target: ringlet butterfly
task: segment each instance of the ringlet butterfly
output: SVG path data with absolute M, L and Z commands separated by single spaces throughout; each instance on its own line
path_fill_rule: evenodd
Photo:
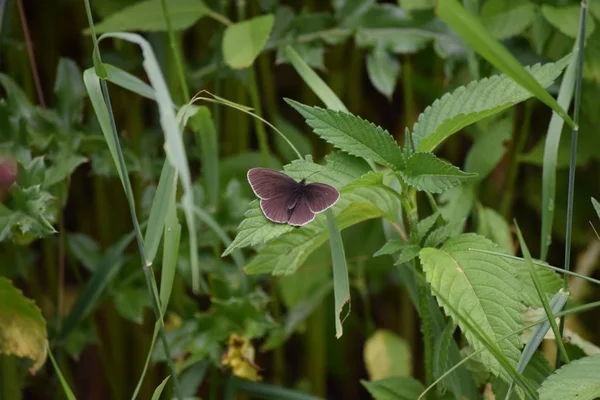
M 248 180 L 254 192 L 260 200 L 260 206 L 267 219 L 279 223 L 287 223 L 294 226 L 302 226 L 314 220 L 316 214 L 324 211 L 334 205 L 338 200 L 340 195 L 337 189 L 330 185 L 322 183 L 306 183 L 306 177 L 299 182 L 281 172 L 265 168 L 251 168 L 247 174 Z

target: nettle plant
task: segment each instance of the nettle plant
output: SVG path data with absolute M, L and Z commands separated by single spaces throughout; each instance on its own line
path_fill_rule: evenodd
M 493 393 L 510 397 L 515 383 L 518 388 L 513 394 L 536 399 L 538 388 L 541 398 L 555 398 L 553 392 L 563 377 L 554 375 L 541 385 L 552 372 L 549 362 L 535 351 L 541 340 L 539 333 L 524 346 L 522 333 L 527 327 L 525 310 L 552 307 L 552 314 L 560 311 L 568 296 L 561 291 L 562 279 L 552 270 L 533 263 L 519 233 L 526 259 L 507 258 L 514 253 L 509 224 L 495 211 L 480 206 L 475 209 L 471 193 L 479 182 L 489 175 L 504 154 L 503 141 L 482 135 L 469 152 L 464 171 L 436 156 L 433 150 L 458 131 L 489 117 L 496 118 L 486 127 L 492 133 L 494 123 L 503 124 L 501 112 L 531 97 L 531 93 L 506 75 L 497 75 L 471 83 L 443 96 L 424 110 L 411 130 L 407 128 L 403 147 L 384 129 L 348 112 L 309 106 L 286 98 L 287 103 L 302 115 L 315 134 L 338 149 L 326 156 L 324 164 L 315 164 L 310 157 L 294 161 L 284 167 L 284 172 L 298 181 L 310 175 L 312 180 L 332 185 L 342 194 L 338 203 L 306 226 L 299 228 L 271 222 L 264 217 L 257 200 L 251 203 L 235 239 L 223 255 L 245 247 L 257 247 L 257 254 L 243 270 L 249 274 L 289 275 L 297 272 L 310 255 L 329 240 L 332 252 L 337 337 L 342 336 L 343 306 L 349 299 L 348 278 L 338 231 L 369 219 L 382 218 L 388 240 L 374 256 L 390 255 L 396 260 L 402 280 L 420 316 L 425 349 L 426 383 L 437 382 L 437 394 L 445 398 L 479 398 L 482 385 L 490 382 Z M 375 398 L 417 398 L 425 389 L 420 383 L 409 377 L 391 377 L 363 383 Z M 551 86 L 573 58 L 567 55 L 558 62 L 532 66 L 526 69 L 542 87 Z M 590 357 L 565 367 L 565 375 L 599 361 L 600 357 Z M 476 224 L 467 225 L 467 216 L 476 211 Z M 464 341 L 454 341 L 457 326 Z M 433 195 L 447 203 L 442 208 Z M 467 227 L 478 233 L 465 232 Z

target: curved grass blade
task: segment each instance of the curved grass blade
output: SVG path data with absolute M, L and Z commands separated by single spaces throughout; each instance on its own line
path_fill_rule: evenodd
M 65 379 L 57 364 L 49 347 L 48 348 L 48 355 L 54 368 L 56 373 L 64 392 L 68 400 L 76 400 L 76 398 L 71 389 L 68 383 Z
M 330 209 L 325 212 L 327 219 L 330 242 L 333 271 L 334 288 L 335 310 L 336 332 L 336 338 L 340 338 L 343 334 L 343 322 L 350 312 L 351 303 L 350 302 L 350 293 L 348 273 L 343 244 L 341 234 L 336 224 L 334 214 Z M 343 307 L 348 302 L 348 310 L 342 317 Z

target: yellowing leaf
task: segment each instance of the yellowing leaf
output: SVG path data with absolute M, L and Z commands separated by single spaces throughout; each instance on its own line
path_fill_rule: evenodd
M 222 43 L 222 48 L 224 60 L 231 68 L 238 69 L 246 68 L 252 65 L 252 64 L 265 45 L 269 37 L 274 21 L 273 14 L 269 14 L 234 24 L 229 25 L 225 31 Z
M 47 356 L 47 340 L 46 323 L 39 309 L 32 300 L 27 298 L 16 288 L 12 284 L 10 280 L 0 277 L 0 354 L 13 355 L 30 359 L 35 362 L 29 371 L 33 374 L 44 364 Z
M 392 376 L 410 376 L 412 373 L 412 365 L 410 349 L 406 341 L 391 331 L 383 330 L 378 330 L 366 341 L 363 353 L 363 357 L 370 380 L 378 380 Z

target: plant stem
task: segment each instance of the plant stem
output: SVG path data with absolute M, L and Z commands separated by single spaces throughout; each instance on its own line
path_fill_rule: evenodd
M 570 160 L 569 169 L 568 195 L 567 206 L 565 243 L 564 266 L 564 271 L 570 271 L 570 260 L 572 232 L 573 212 L 574 188 L 578 138 L 580 106 L 581 104 L 581 93 L 583 62 L 583 55 L 585 39 L 587 8 L 587 0 L 581 0 L 579 35 L 579 48 L 577 53 L 578 61 L 577 59 L 576 82 L 574 100 L 574 116 L 573 121 L 575 126 L 572 131 Z M 565 321 L 564 315 L 560 320 L 559 332 L 562 337 L 564 331 Z M 560 368 L 561 362 L 561 354 L 557 348 L 556 364 L 556 369 Z M 568 278 L 566 274 L 563 277 L 563 290 L 568 292 Z
M 29 30 L 27 22 L 22 3 L 22 0 L 17 0 L 17 3 L 21 22 L 27 51 L 31 69 L 32 74 L 38 98 L 39 103 L 44 109 L 46 106 L 37 67 Z
M 252 65 L 248 70 L 250 98 L 254 112 L 257 116 L 262 118 L 262 109 L 254 67 Z M 258 138 L 259 146 L 261 154 L 261 160 L 264 167 L 268 167 L 269 154 L 270 152 L 266 131 L 264 126 L 258 119 L 253 119 L 254 125 Z
M 187 102 L 190 98 L 189 90 L 186 79 L 177 38 L 176 37 L 168 14 L 168 10 L 166 0 L 161 0 L 161 3 L 166 24 L 168 33 L 171 50 L 173 55 L 181 87 L 182 94 L 183 98 L 182 101 L 183 103 Z

